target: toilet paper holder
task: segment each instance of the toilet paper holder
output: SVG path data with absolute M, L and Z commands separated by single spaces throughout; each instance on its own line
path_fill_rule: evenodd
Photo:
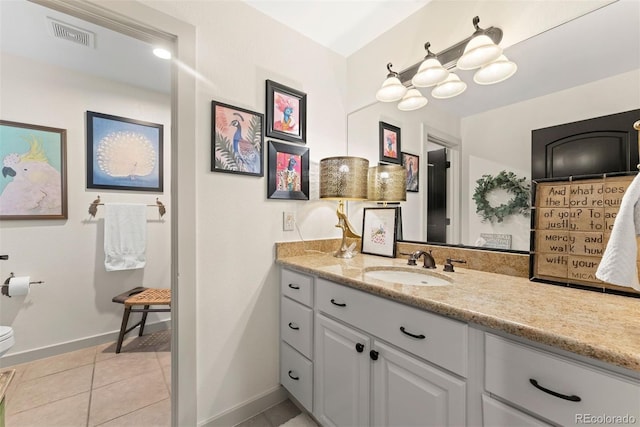
M 5 280 L 3 285 L 0 286 L 0 291 L 1 295 L 5 295 L 6 296 L 11 297 L 8 292 L 9 284 L 11 278 L 15 277 L 14 273 L 12 272 L 11 272 L 9 277 Z M 36 284 L 42 284 L 46 282 L 42 281 L 31 281 L 30 280 L 29 285 Z

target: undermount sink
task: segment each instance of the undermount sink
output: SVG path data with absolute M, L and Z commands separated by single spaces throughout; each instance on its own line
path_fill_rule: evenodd
M 416 270 L 405 267 L 370 267 L 364 269 L 364 278 L 374 279 L 392 283 L 396 283 L 415 286 L 446 286 L 452 284 L 452 280 L 439 274 L 421 268 Z

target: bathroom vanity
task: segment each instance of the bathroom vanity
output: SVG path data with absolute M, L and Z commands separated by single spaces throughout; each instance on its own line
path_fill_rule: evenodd
M 281 269 L 281 384 L 324 426 L 459 426 L 464 425 L 525 426 L 640 423 L 640 299 L 579 290 L 532 282 L 528 279 L 460 268 L 451 273 L 414 266 L 407 266 L 407 259 L 393 259 L 359 254 L 350 261 L 318 253 L 278 258 Z M 383 270 L 387 275 L 371 274 Z

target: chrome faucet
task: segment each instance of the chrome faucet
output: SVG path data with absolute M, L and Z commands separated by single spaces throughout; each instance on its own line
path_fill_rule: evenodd
M 408 265 L 417 265 L 416 263 L 422 255 L 424 258 L 423 268 L 433 269 L 437 267 L 434 259 L 431 254 L 431 250 L 428 252 L 420 250 L 413 252 L 410 256 L 408 260 Z

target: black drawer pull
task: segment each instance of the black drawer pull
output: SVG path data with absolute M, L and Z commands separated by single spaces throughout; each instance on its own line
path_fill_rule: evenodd
M 355 345 L 356 350 L 358 353 L 362 353 L 364 349 L 364 345 L 361 343 L 356 343 L 356 347 Z
M 299 377 L 296 377 L 292 376 L 292 372 L 294 371 L 289 370 L 288 372 L 288 376 L 292 379 L 298 381 L 299 379 Z
M 289 285 L 288 283 L 288 287 L 295 290 L 299 290 L 300 288 L 299 286 L 295 285 L 290 283 Z
M 426 337 L 426 336 L 422 334 L 418 335 L 413 334 L 409 332 L 408 333 L 402 325 L 400 328 L 400 330 L 401 332 L 413 338 L 420 339 L 425 339 Z
M 580 402 L 581 400 L 580 396 L 572 395 L 570 396 L 558 393 L 543 387 L 539 385 L 537 381 L 534 379 L 530 379 L 529 381 L 533 386 L 542 391 L 549 394 L 562 399 L 574 402 Z
M 300 328 L 296 325 L 294 325 L 291 321 L 288 325 L 291 329 L 295 330 L 299 330 Z
M 375 361 L 376 360 L 378 360 L 379 354 L 380 353 L 374 350 L 371 350 L 370 353 L 370 358 Z
M 331 303 L 337 306 L 342 307 L 346 307 L 346 304 L 344 303 L 339 303 L 334 300 L 336 299 L 331 299 Z

